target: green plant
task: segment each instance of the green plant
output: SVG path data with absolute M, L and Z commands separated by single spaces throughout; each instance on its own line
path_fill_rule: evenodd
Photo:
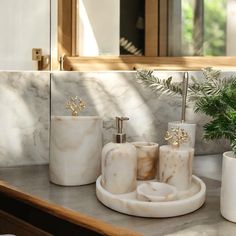
M 188 89 L 188 101 L 194 103 L 195 112 L 200 112 L 204 113 L 212 118 L 212 120 L 204 126 L 204 138 L 209 139 L 225 138 L 230 140 L 233 152 L 236 154 L 236 77 L 232 76 L 227 78 L 222 78 L 220 71 L 209 68 L 205 68 L 203 71 L 203 79 L 198 79 L 191 77 Z M 137 71 L 137 80 L 142 84 L 156 92 L 164 92 L 169 94 L 178 95 L 182 94 L 182 82 L 172 82 L 172 76 L 165 80 L 160 79 L 154 75 L 152 71 Z
M 204 138 L 208 140 L 213 139 L 225 138 L 230 141 L 233 152 L 236 154 L 236 83 L 229 83 L 224 85 L 216 94 L 208 96 L 203 97 L 199 97 L 196 101 L 195 106 L 195 111 L 204 113 L 212 118 L 210 122 L 204 125 Z

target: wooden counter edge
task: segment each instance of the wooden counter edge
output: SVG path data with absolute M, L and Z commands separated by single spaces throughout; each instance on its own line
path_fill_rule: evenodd
M 91 217 L 69 209 L 65 208 L 53 203 L 50 203 L 46 201 L 34 196 L 27 193 L 23 192 L 19 189 L 10 185 L 6 182 L 0 180 L 0 192 L 5 194 L 10 197 L 28 204 L 32 206 L 50 214 L 59 218 L 88 229 L 92 229 L 93 230 L 104 235 L 113 236 L 142 236 L 138 233 L 124 228 L 113 226 L 109 224 Z

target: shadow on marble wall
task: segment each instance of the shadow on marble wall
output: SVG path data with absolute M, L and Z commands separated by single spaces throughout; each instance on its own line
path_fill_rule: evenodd
M 50 73 L 46 72 L 0 72 L 0 167 L 41 164 L 48 163 L 49 153 L 49 137 L 50 95 L 51 97 L 51 115 L 69 115 L 69 113 L 65 108 L 65 104 L 70 96 L 77 95 L 86 101 L 87 108 L 80 115 L 98 115 L 104 118 L 104 143 L 111 141 L 112 135 L 115 131 L 115 116 L 127 116 L 131 119 L 125 125 L 128 141 L 141 141 L 143 140 L 157 142 L 164 145 L 163 137 L 167 128 L 167 122 L 175 120 L 179 120 L 181 111 L 181 98 L 177 96 L 169 96 L 165 94 L 155 94 L 142 86 L 135 81 L 135 72 L 94 72 L 90 73 L 74 72 L 63 72 L 51 73 L 51 95 L 50 92 Z M 187 110 L 187 120 L 198 124 L 197 128 L 196 149 L 196 154 L 210 154 L 221 153 L 226 150 L 229 150 L 229 146 L 223 141 L 205 142 L 202 138 L 203 129 L 202 125 L 207 121 L 208 117 L 194 113 L 191 105 Z M 158 72 L 159 78 L 166 78 L 173 75 L 177 80 L 182 78 L 182 72 Z M 194 75 L 198 77 L 202 75 L 200 72 L 195 72 Z
M 135 81 L 135 72 L 90 72 L 86 73 L 78 72 L 60 72 L 52 74 L 51 87 L 51 115 L 70 115 L 65 108 L 65 104 L 69 97 L 76 94 L 86 102 L 87 107 L 80 115 L 98 115 L 104 117 L 104 144 L 110 141 L 115 130 L 114 116 L 128 116 L 131 120 L 126 123 L 126 132 L 128 137 L 128 141 L 139 141 L 143 140 L 157 142 L 161 144 L 165 144 L 163 137 L 166 131 L 168 121 L 180 120 L 181 106 L 181 98 L 178 96 L 171 96 L 164 94 L 155 94 L 148 89 L 143 87 Z M 187 108 L 187 120 L 198 124 L 197 128 L 196 147 L 196 154 L 210 154 L 221 153 L 229 148 L 228 144 L 224 141 L 205 142 L 202 138 L 203 130 L 202 125 L 207 121 L 208 117 L 193 112 L 191 105 Z M 182 78 L 182 72 L 159 72 L 158 75 L 161 78 L 166 78 L 173 75 L 177 80 Z M 191 73 L 196 77 L 200 77 L 202 72 Z
M 48 162 L 49 142 L 49 82 L 50 74 L 45 72 L 0 72 L 0 134 L 0 166 L 2 167 L 24 165 L 42 164 Z

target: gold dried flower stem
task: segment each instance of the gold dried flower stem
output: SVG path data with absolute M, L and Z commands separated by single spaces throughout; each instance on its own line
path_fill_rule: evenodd
M 187 132 L 185 131 L 183 130 L 185 129 L 180 129 L 180 127 L 176 127 L 178 128 L 171 128 L 171 132 L 167 131 L 165 137 L 164 137 L 166 141 L 168 141 L 171 146 L 175 148 L 178 148 L 180 145 L 181 144 L 187 141 L 189 137 L 188 136 Z
M 70 97 L 70 99 L 67 103 L 66 105 L 66 109 L 70 110 L 72 112 L 72 116 L 78 116 L 78 113 L 85 108 L 85 103 L 80 99 L 78 99 L 78 96 L 74 96 L 76 97 Z

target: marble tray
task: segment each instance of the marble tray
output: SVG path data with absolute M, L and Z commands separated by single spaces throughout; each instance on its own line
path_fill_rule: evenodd
M 186 192 L 183 191 L 178 193 L 178 199 L 173 201 L 165 202 L 151 202 L 141 201 L 137 200 L 136 195 L 136 191 L 126 194 L 122 194 L 116 195 L 109 192 L 104 189 L 101 184 L 101 176 L 97 179 L 96 184 L 96 194 L 98 199 L 106 206 L 116 211 L 130 215 L 144 217 L 150 217 L 161 218 L 178 216 L 193 212 L 199 208 L 204 204 L 206 196 L 206 187 L 204 182 L 199 178 L 193 175 L 192 178 L 192 184 L 191 189 Z M 143 183 L 143 181 L 139 181 L 138 184 Z

